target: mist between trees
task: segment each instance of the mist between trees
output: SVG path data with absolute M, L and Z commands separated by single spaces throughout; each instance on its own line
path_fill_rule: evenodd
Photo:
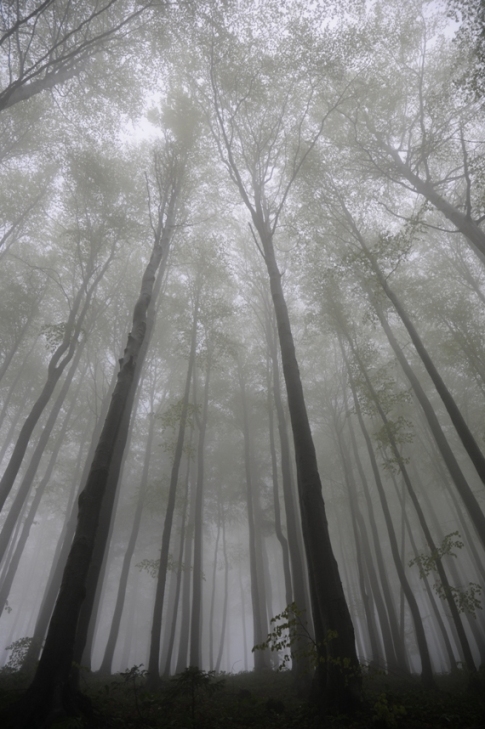
M 360 703 L 362 664 L 396 675 L 417 674 L 431 688 L 435 675 L 465 668 L 472 675 L 485 660 L 485 624 L 482 607 L 485 570 L 485 346 L 485 165 L 483 131 L 483 19 L 479 2 L 370 2 L 163 2 L 33 0 L 3 4 L 0 16 L 0 448 L 1 466 L 0 665 L 32 672 L 32 681 L 15 726 L 45 726 L 54 716 L 75 711 L 80 675 L 87 669 L 106 675 L 144 664 L 150 688 L 188 667 L 231 672 L 291 667 L 300 690 L 318 704 L 340 708 Z M 288 660 L 267 638 L 280 615 L 296 628 Z

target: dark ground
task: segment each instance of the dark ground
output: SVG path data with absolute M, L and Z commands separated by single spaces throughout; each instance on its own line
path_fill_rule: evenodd
M 193 668 L 165 683 L 159 692 L 146 692 L 143 667 L 136 667 L 104 680 L 95 675 L 83 675 L 82 686 L 84 697 L 80 704 L 82 715 L 55 723 L 56 729 L 114 729 L 123 727 L 137 729 L 305 729 L 327 728 L 373 729 L 485 729 L 485 673 L 481 673 L 472 686 L 464 671 L 454 676 L 437 676 L 438 691 L 433 692 L 422 688 L 418 679 L 392 677 L 378 672 L 367 672 L 364 678 L 364 702 L 362 708 L 350 716 L 333 714 L 323 718 L 315 716 L 306 703 L 295 695 L 291 674 L 274 672 L 211 675 Z M 20 695 L 27 681 L 20 673 L 3 669 L 0 673 L 0 712 Z

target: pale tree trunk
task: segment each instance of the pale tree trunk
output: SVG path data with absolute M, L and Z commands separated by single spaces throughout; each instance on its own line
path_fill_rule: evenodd
M 221 508 L 222 532 L 223 555 L 224 559 L 224 590 L 223 613 L 221 628 L 219 651 L 217 656 L 215 668 L 216 673 L 220 672 L 220 667 L 222 659 L 225 639 L 228 613 L 228 604 L 229 592 L 228 587 L 229 565 L 228 557 L 227 553 L 226 532 L 224 510 L 223 504 Z
M 177 440 L 172 467 L 162 538 L 159 567 L 153 612 L 149 660 L 148 665 L 148 685 L 155 688 L 160 680 L 160 651 L 162 619 L 169 555 L 169 550 L 174 513 L 179 471 L 183 453 L 188 414 L 190 390 L 196 354 L 197 338 L 197 327 L 199 312 L 199 292 L 197 292 L 194 308 L 190 350 Z
M 72 710 L 72 697 L 69 690 L 69 681 L 78 619 L 85 595 L 85 586 L 96 538 L 99 515 L 109 476 L 110 467 L 121 423 L 134 379 L 137 360 L 145 336 L 147 311 L 151 298 L 158 268 L 164 252 L 160 244 L 155 244 L 148 264 L 142 279 L 141 290 L 133 311 L 133 324 L 120 365 L 117 382 L 84 490 L 79 499 L 79 513 L 76 531 L 66 565 L 61 586 L 48 631 L 43 652 L 33 680 L 26 694 L 11 710 L 8 722 L 17 729 L 51 721 L 55 717 Z
M 214 648 L 213 644 L 214 640 L 214 614 L 216 591 L 217 560 L 218 556 L 218 552 L 221 530 L 220 501 L 220 495 L 219 493 L 218 500 L 217 528 L 214 549 L 212 576 L 211 599 L 209 617 L 209 668 L 212 672 L 214 668 Z
M 404 642 L 404 638 L 400 634 L 395 607 L 390 588 L 375 517 L 373 504 L 367 480 L 359 454 L 352 421 L 349 417 L 348 426 L 355 460 L 367 507 L 379 579 L 374 568 L 374 560 L 368 539 L 364 519 L 358 510 L 356 517 L 359 524 L 361 537 L 371 586 L 378 613 L 380 626 L 383 637 L 388 669 L 392 672 L 409 673 Z
M 473 522 L 478 536 L 485 548 L 485 516 L 464 475 L 451 449 L 434 410 L 422 386 L 405 356 L 395 337 L 389 324 L 379 306 L 375 306 L 376 312 L 390 344 L 420 404 L 433 437 L 453 481 L 462 499 Z
M 2 509 L 14 483 L 29 444 L 34 429 L 50 399 L 58 382 L 66 367 L 73 357 L 88 309 L 93 295 L 102 277 L 106 271 L 112 259 L 112 255 L 110 255 L 88 288 L 88 282 L 92 272 L 85 275 L 84 281 L 77 294 L 72 305 L 66 325 L 62 342 L 56 349 L 49 362 L 46 381 L 40 395 L 34 404 L 21 429 L 15 446 L 6 469 L 0 482 L 0 509 Z M 84 296 L 84 305 L 80 306 Z
M 350 512 L 352 523 L 352 530 L 355 547 L 359 588 L 370 642 L 372 658 L 371 665 L 382 667 L 384 660 L 376 623 L 373 603 L 367 591 L 365 581 L 365 574 L 357 513 L 358 509 L 357 492 L 353 474 L 347 458 L 347 452 L 338 423 L 334 421 L 334 427 L 339 452 L 349 499 Z
M 264 616 L 262 609 L 263 575 L 259 573 L 256 543 L 257 539 L 256 534 L 257 525 L 255 516 L 253 475 L 251 469 L 251 449 L 247 408 L 245 383 L 241 367 L 238 361 L 239 379 L 243 416 L 243 428 L 244 456 L 246 479 L 246 493 L 248 521 L 250 578 L 253 619 L 253 644 L 260 644 L 267 639 L 267 628 L 265 631 L 266 617 L 266 610 L 264 605 Z M 270 667 L 268 651 L 256 650 L 254 654 L 254 667 L 256 671 Z
M 189 441 L 187 460 L 187 469 L 184 481 L 185 484 L 183 512 L 181 518 L 181 523 L 179 547 L 179 564 L 177 570 L 176 587 L 173 610 L 170 634 L 165 662 L 165 666 L 163 670 L 163 676 L 169 676 L 171 672 L 171 667 L 173 651 L 174 647 L 181 588 L 182 586 L 182 576 L 186 567 L 183 562 L 186 558 L 184 551 L 184 546 L 186 548 L 186 525 L 189 495 L 190 473 L 190 467 L 191 463 L 190 456 L 193 433 L 193 427 L 191 427 Z
M 356 413 L 358 418 L 360 427 L 366 443 L 367 449 L 373 472 L 388 533 L 392 556 L 396 570 L 411 612 L 421 661 L 421 676 L 425 685 L 434 687 L 434 682 L 428 645 L 421 616 L 416 599 L 405 573 L 399 552 L 399 548 L 392 519 L 373 448 L 372 443 L 363 419 L 350 367 L 343 345 L 341 344 L 342 351 L 346 365 Z M 349 338 L 349 343 L 353 346 Z
M 3 557 L 15 525 L 24 504 L 27 499 L 39 465 L 65 399 L 67 395 L 74 376 L 77 370 L 84 347 L 84 340 L 79 346 L 68 373 L 45 423 L 41 434 L 19 488 L 16 493 L 1 531 L 0 536 L 0 561 Z
M 192 592 L 192 606 L 190 636 L 190 666 L 201 668 L 201 640 L 202 618 L 202 597 L 203 577 L 202 573 L 203 551 L 203 522 L 204 488 L 205 437 L 207 428 L 210 378 L 212 361 L 212 350 L 209 348 L 206 366 L 206 372 L 203 395 L 202 412 L 200 418 L 197 452 L 197 475 L 195 495 L 194 532 L 194 546 Z
M 427 576 L 423 576 L 423 582 L 428 600 L 436 620 L 445 649 L 451 672 L 456 671 L 456 658 L 451 643 L 450 638 L 438 605 Z M 405 492 L 404 487 L 402 497 L 399 493 L 399 489 L 397 484 L 393 478 L 396 491 L 402 510 L 404 526 L 408 536 L 410 545 L 416 558 L 419 552 L 414 536 L 413 530 L 406 512 L 404 500 Z M 455 630 L 454 639 L 459 649 L 459 641 Z
M 129 574 L 132 558 L 134 553 L 142 516 L 145 496 L 148 484 L 148 478 L 150 459 L 152 451 L 155 428 L 155 414 L 151 412 L 149 418 L 149 426 L 140 486 L 140 490 L 134 517 L 124 557 L 118 584 L 118 589 L 107 642 L 99 673 L 104 674 L 110 674 L 112 669 L 112 663 L 120 626 L 125 600 Z
M 397 445 L 394 434 L 365 368 L 353 347 L 354 356 L 358 358 L 360 369 L 386 431 L 387 437 L 394 457 L 402 474 L 408 492 L 416 512 L 422 530 L 431 554 L 439 555 L 432 536 L 403 459 Z M 436 566 L 444 591 L 454 624 L 459 637 L 460 643 L 468 670 L 472 672 L 477 671 L 465 631 L 455 602 L 452 594 L 447 576 L 440 557 L 436 557 Z
M 2 582 L 0 592 L 0 615 L 1 615 L 9 595 L 10 590 L 19 563 L 41 500 L 46 488 L 50 481 L 65 435 L 67 431 L 76 402 L 77 396 L 83 383 L 84 377 L 88 366 L 86 366 L 80 376 L 78 385 L 73 396 L 59 433 L 57 437 L 44 475 L 37 488 L 22 526 L 22 531 L 19 539 L 16 544 L 14 553 L 6 575 Z
M 437 391 L 440 396 L 461 441 L 483 483 L 485 484 L 485 458 L 454 399 L 444 382 L 420 337 L 405 308 L 398 297 L 389 285 L 386 277 L 382 272 L 350 214 L 342 202 L 342 206 L 352 230 L 367 258 L 377 279 L 394 307 L 405 327 Z M 472 505 L 471 492 L 467 491 L 464 484 L 460 482 L 462 497 L 467 499 L 468 504 Z M 485 517 L 479 531 L 484 534 Z M 446 466 L 450 467 L 451 462 L 448 458 Z M 428 411 L 425 412 L 428 418 Z

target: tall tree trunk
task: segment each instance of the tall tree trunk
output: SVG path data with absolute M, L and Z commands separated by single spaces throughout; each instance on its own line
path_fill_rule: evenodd
M 26 668 L 33 667 L 38 659 L 59 590 L 63 574 L 76 528 L 78 509 L 77 501 L 67 511 L 68 516 L 65 521 L 57 546 L 36 623 L 32 642 L 28 649 L 24 663 Z M 107 393 L 103 399 L 98 420 L 94 429 L 79 484 L 74 481 L 72 490 L 74 497 L 77 487 L 81 493 L 86 484 L 90 467 L 108 410 L 112 394 L 116 384 L 117 374 L 114 370 Z
M 356 515 L 359 525 L 369 578 L 379 618 L 379 623 L 383 637 L 388 669 L 393 672 L 409 673 L 406 657 L 404 638 L 400 636 L 395 607 L 392 597 L 375 518 L 373 504 L 367 480 L 359 454 L 352 421 L 349 417 L 348 424 L 353 452 L 363 490 L 367 508 L 380 582 L 380 587 L 374 568 L 374 562 L 363 517 L 358 510 Z
M 347 209 L 343 206 L 349 223 L 365 254 L 380 285 L 391 302 L 403 323 L 436 389 L 442 400 L 459 437 L 473 464 L 481 480 L 485 485 L 485 458 L 454 399 L 444 382 L 422 341 L 415 327 L 398 297 L 388 284 L 387 278 L 380 269 L 375 259 Z M 467 499 L 466 503 L 472 507 L 471 492 L 466 491 L 465 485 L 461 483 L 461 489 L 462 497 Z M 485 516 L 484 521 L 480 529 L 483 536 L 484 532 Z M 451 459 L 447 457 L 447 467 L 451 467 Z M 436 427 L 433 431 L 435 437 L 439 437 Z M 429 419 L 429 409 L 425 409 L 425 413 Z M 423 402 L 420 401 L 424 410 Z M 481 233 L 485 238 L 485 234 Z
M 390 344 L 420 404 L 434 439 L 454 483 L 463 501 L 472 520 L 479 537 L 485 548 L 485 516 L 464 475 L 451 449 L 434 410 L 425 392 L 396 339 L 388 322 L 378 304 L 375 308 L 382 326 Z
M 87 285 L 92 273 L 87 273 L 73 303 L 65 326 L 64 335 L 61 343 L 56 349 L 49 362 L 46 381 L 40 395 L 34 404 L 21 429 L 15 446 L 6 469 L 0 482 L 0 510 L 2 509 L 14 483 L 29 444 L 34 429 L 50 399 L 58 382 L 66 367 L 73 357 L 83 325 L 93 295 L 111 260 L 111 255 L 101 267 L 88 289 Z M 85 295 L 84 302 L 81 308 L 81 302 Z
M 283 570 L 285 582 L 285 593 L 286 605 L 292 604 L 293 600 L 288 541 L 282 531 L 278 476 L 277 462 L 274 429 L 273 406 L 271 399 L 271 378 L 268 370 L 267 375 L 267 386 L 268 400 L 267 405 L 268 411 L 269 431 L 273 492 L 273 501 L 275 520 L 275 533 L 280 544 L 282 552 Z
M 315 450 L 306 407 L 289 317 L 274 250 L 272 234 L 261 210 L 254 213 L 253 220 L 260 236 L 269 277 L 278 330 L 295 450 L 300 507 L 312 598 L 312 608 L 318 654 L 323 662 L 319 662 L 315 676 L 314 695 L 316 701 L 322 702 L 322 689 L 328 704 L 350 707 L 355 701 L 360 701 L 361 679 L 353 626 L 331 544 Z M 343 660 L 349 667 L 348 672 L 341 669 Z M 329 630 L 336 637 L 328 641 Z
M 209 349 L 206 368 L 202 409 L 200 420 L 197 453 L 197 476 L 195 498 L 194 531 L 194 546 L 193 569 L 192 606 L 190 640 L 190 666 L 201 667 L 202 597 L 203 576 L 202 574 L 203 526 L 204 480 L 205 438 L 207 426 L 208 414 L 209 389 L 212 359 L 212 350 Z
M 120 626 L 125 600 L 130 568 L 140 527 L 148 481 L 149 467 L 155 429 L 155 414 L 151 412 L 149 426 L 140 486 L 140 490 L 133 522 L 124 557 L 118 584 L 118 589 L 107 642 L 99 673 L 104 674 L 110 674 L 112 669 L 112 663 Z
M 176 630 L 181 588 L 182 586 L 182 576 L 187 569 L 183 562 L 186 558 L 185 552 L 187 548 L 185 534 L 186 536 L 186 524 L 188 507 L 191 459 L 190 455 L 193 433 L 193 428 L 191 426 L 187 459 L 187 469 L 184 481 L 185 485 L 183 513 L 181 519 L 181 524 L 179 548 L 179 563 L 177 571 L 177 578 L 172 620 L 169 640 L 165 662 L 165 666 L 162 672 L 164 676 L 169 676 L 171 671 L 171 666 Z
M 360 541 L 360 530 L 357 515 L 358 507 L 356 486 L 353 473 L 347 459 L 347 450 L 342 440 L 342 435 L 338 424 L 334 418 L 334 429 L 335 433 L 349 499 L 350 511 L 352 523 L 352 529 L 356 553 L 357 568 L 360 593 L 363 606 L 370 643 L 372 656 L 371 665 L 382 667 L 384 662 L 381 646 L 376 624 L 373 604 L 367 592 L 365 582 L 365 574 Z
M 57 460 L 65 435 L 67 431 L 76 402 L 77 396 L 84 379 L 87 368 L 86 366 L 79 379 L 79 383 L 73 396 L 59 433 L 57 437 L 44 475 L 36 490 L 35 494 L 22 527 L 22 531 L 19 539 L 15 547 L 15 551 L 5 577 L 2 581 L 0 592 L 0 615 L 1 615 L 9 595 L 10 589 L 27 540 L 42 497 L 49 482 Z M 75 472 L 79 469 L 76 467 Z
M 408 603 L 412 616 L 421 661 L 422 679 L 426 686 L 434 687 L 434 682 L 428 646 L 422 620 L 416 600 L 408 580 L 400 557 L 398 544 L 389 508 L 370 437 L 364 423 L 350 367 L 343 345 L 341 344 L 342 351 L 347 369 L 356 412 L 361 430 L 365 440 L 386 524 L 391 548 L 391 552 L 398 576 Z M 349 343 L 362 371 L 362 365 L 357 356 L 349 336 Z
M 159 683 L 160 677 L 160 649 L 162 618 L 169 554 L 169 550 L 179 472 L 183 451 L 187 421 L 191 383 L 195 360 L 197 340 L 197 328 L 199 308 L 199 291 L 196 297 L 194 309 L 191 342 L 183 400 L 178 434 L 171 474 L 166 512 L 165 517 L 163 531 L 154 607 L 153 612 L 148 672 L 149 685 L 153 687 Z
M 9 724 L 19 729 L 30 727 L 36 723 L 47 722 L 66 711 L 72 711 L 72 698 L 68 689 L 77 624 L 85 593 L 85 586 L 96 538 L 99 515 L 108 480 L 110 467 L 118 437 L 119 429 L 130 394 L 135 373 L 137 359 L 145 337 L 147 310 L 150 303 L 157 271 L 165 249 L 156 242 L 142 280 L 140 295 L 134 307 L 133 324 L 120 365 L 117 382 L 84 490 L 79 499 L 79 513 L 76 531 L 65 569 L 61 586 L 48 631 L 43 652 L 33 680 L 25 696 L 13 707 L 9 716 Z
M 267 630 L 265 630 L 266 607 L 264 604 L 264 617 L 262 613 L 262 585 L 263 575 L 259 573 L 256 542 L 257 542 L 256 532 L 257 528 L 254 501 L 255 497 L 253 481 L 250 436 L 246 397 L 246 387 L 240 363 L 238 361 L 239 381 L 240 386 L 243 416 L 243 429 L 244 457 L 246 480 L 246 493 L 248 520 L 249 544 L 249 557 L 251 592 L 253 619 L 253 644 L 260 644 L 267 639 Z M 270 667 L 268 652 L 259 650 L 254 652 L 254 670 L 260 670 Z
M 224 511 L 224 508 L 222 504 L 221 514 L 222 524 L 222 539 L 224 563 L 224 589 L 223 612 L 221 627 L 219 650 L 216 661 L 215 669 L 216 673 L 219 673 L 221 664 L 226 633 L 228 606 L 228 602 L 229 592 L 228 587 L 229 565 L 227 550 L 226 535 Z
M 45 423 L 41 434 L 19 488 L 16 493 L 0 534 L 0 560 L 3 559 L 4 554 L 21 510 L 28 496 L 39 465 L 63 404 L 68 392 L 74 376 L 77 370 L 84 347 L 84 341 L 79 346 L 68 373 Z
M 221 532 L 220 499 L 220 492 L 218 498 L 217 528 L 214 549 L 212 576 L 211 596 L 209 618 L 209 668 L 212 672 L 214 668 L 214 615 L 216 591 L 217 560 L 218 556 L 218 550 Z
M 175 184 L 171 188 L 167 203 L 166 218 L 163 218 L 163 208 L 159 214 L 158 225 L 154 233 L 154 248 L 158 247 L 162 252 L 146 315 L 145 335 L 138 355 L 131 388 L 118 432 L 117 439 L 111 460 L 109 476 L 99 515 L 99 525 L 86 583 L 86 594 L 79 618 L 74 649 L 74 661 L 76 668 L 70 673 L 74 692 L 77 688 L 79 677 L 79 665 L 90 662 L 97 616 L 100 603 L 104 577 L 107 566 L 107 548 L 112 532 L 114 514 L 119 493 L 118 487 L 120 475 L 124 462 L 127 445 L 133 425 L 132 414 L 137 408 L 133 408 L 145 360 L 151 340 L 156 320 L 158 303 L 174 230 L 178 192 L 178 188 Z

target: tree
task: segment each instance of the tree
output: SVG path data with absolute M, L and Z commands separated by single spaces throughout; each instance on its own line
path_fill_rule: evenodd
M 268 274 L 276 318 L 294 442 L 302 524 L 309 574 L 313 619 L 320 662 L 317 668 L 314 698 L 341 706 L 350 706 L 358 699 L 360 682 L 353 627 L 329 538 L 327 521 L 316 457 L 281 277 L 275 255 L 274 236 L 293 183 L 320 136 L 328 118 L 341 102 L 346 90 L 332 90 L 324 112 L 314 107 L 315 81 L 305 65 L 301 78 L 293 62 L 289 68 L 282 56 L 269 59 L 263 44 L 245 48 L 233 35 L 213 26 L 208 56 L 211 102 L 211 125 L 221 160 L 251 217 Z M 285 156 L 289 137 L 294 141 L 290 154 Z M 237 66 L 243 56 L 253 65 Z M 282 75 L 278 81 L 273 77 L 278 67 Z M 229 46 L 231 50 L 231 68 L 228 67 Z M 349 672 L 342 668 L 348 661 Z M 222 57 L 226 65 L 221 69 Z M 328 641 L 329 634 L 336 637 Z
M 10 1 L 4 6 L 0 22 L 0 52 L 3 57 L 2 66 L 6 69 L 0 93 L 0 112 L 88 71 L 97 55 L 109 56 L 110 49 L 120 45 L 131 31 L 130 25 L 135 23 L 153 4 L 152 0 L 133 6 L 123 0 L 105 0 L 101 3 L 89 2 L 77 7 L 65 0 L 29 0 L 21 5 Z

